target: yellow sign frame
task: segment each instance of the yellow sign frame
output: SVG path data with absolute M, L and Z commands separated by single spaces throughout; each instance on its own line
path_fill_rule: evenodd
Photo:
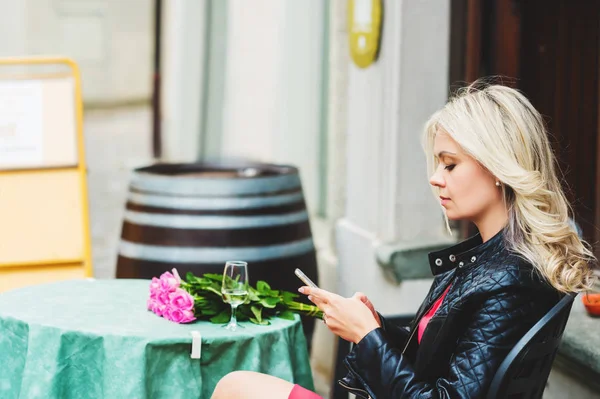
M 93 273 L 91 243 L 85 146 L 83 134 L 83 112 L 80 71 L 76 62 L 70 58 L 58 57 L 32 57 L 28 58 L 0 58 L 0 71 L 6 67 L 18 67 L 55 66 L 68 71 L 54 74 L 26 74 L 11 75 L 7 78 L 0 75 L 0 80 L 5 81 L 72 78 L 73 87 L 74 125 L 75 137 L 76 163 L 72 165 L 57 165 L 0 169 L 0 178 L 26 180 L 34 178 L 51 187 L 54 183 L 64 181 L 65 175 L 72 190 L 66 192 L 72 196 L 64 199 L 65 203 L 63 209 L 68 209 L 75 203 L 81 214 L 72 218 L 78 235 L 82 233 L 84 237 L 77 237 L 77 248 L 73 251 L 79 255 L 72 257 L 59 256 L 19 261 L 6 261 L 0 252 L 0 291 L 30 284 L 71 278 L 92 277 Z M 46 198 L 39 198 L 41 204 Z M 28 199 L 31 203 L 34 199 Z

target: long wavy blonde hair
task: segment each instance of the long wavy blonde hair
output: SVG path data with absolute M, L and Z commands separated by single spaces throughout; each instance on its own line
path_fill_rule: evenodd
M 558 290 L 564 292 L 577 292 L 590 289 L 594 281 L 593 267 L 596 260 L 587 243 L 580 239 L 571 218 L 572 210 L 565 196 L 557 174 L 558 167 L 550 144 L 542 117 L 523 94 L 508 86 L 489 84 L 480 80 L 458 91 L 444 107 L 433 115 L 425 125 L 424 146 L 427 155 L 429 174 L 433 173 L 439 163 L 433 153 L 433 144 L 436 133 L 440 128 L 446 132 L 472 157 L 491 173 L 502 183 L 504 200 L 508 210 L 508 224 L 505 231 L 506 242 L 510 249 L 530 262 L 545 279 Z

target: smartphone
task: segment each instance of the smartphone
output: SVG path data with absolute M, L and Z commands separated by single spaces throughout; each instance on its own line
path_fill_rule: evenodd
M 301 280 L 308 286 L 315 288 L 318 288 L 318 286 L 307 277 L 300 269 L 296 268 L 295 271 L 296 276 Z

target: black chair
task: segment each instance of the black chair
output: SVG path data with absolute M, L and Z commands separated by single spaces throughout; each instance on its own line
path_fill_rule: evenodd
M 526 399 L 542 398 L 543 392 L 553 364 L 576 294 L 570 294 L 564 296 L 541 320 L 534 325 L 509 353 L 500 366 L 494 377 L 487 395 L 487 399 L 521 398 Z
M 487 399 L 521 398 L 526 399 L 541 398 L 569 316 L 575 295 L 566 295 L 539 321 L 527 332 L 509 353 L 500 366 L 494 377 L 487 395 Z M 342 361 L 351 349 L 351 344 L 339 337 L 334 374 L 331 389 L 331 399 L 348 399 L 348 392 L 336 382 L 342 378 L 348 373 Z M 387 317 L 385 319 L 401 326 L 408 326 L 415 315 L 403 315 Z

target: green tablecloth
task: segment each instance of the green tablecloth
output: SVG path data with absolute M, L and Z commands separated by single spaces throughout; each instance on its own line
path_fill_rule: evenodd
M 252 370 L 270 374 L 313 390 L 313 384 L 306 345 L 299 318 L 294 321 L 275 319 L 270 326 L 258 326 L 245 322 L 241 331 L 231 332 L 208 322 L 198 322 L 187 325 L 179 325 L 161 318 L 146 310 L 149 282 L 145 280 L 76 280 L 28 287 L 0 294 L 0 398 L 116 399 L 149 398 L 210 398 L 216 384 L 221 377 L 233 370 Z M 202 334 L 202 359 L 191 359 L 191 333 L 194 329 Z

